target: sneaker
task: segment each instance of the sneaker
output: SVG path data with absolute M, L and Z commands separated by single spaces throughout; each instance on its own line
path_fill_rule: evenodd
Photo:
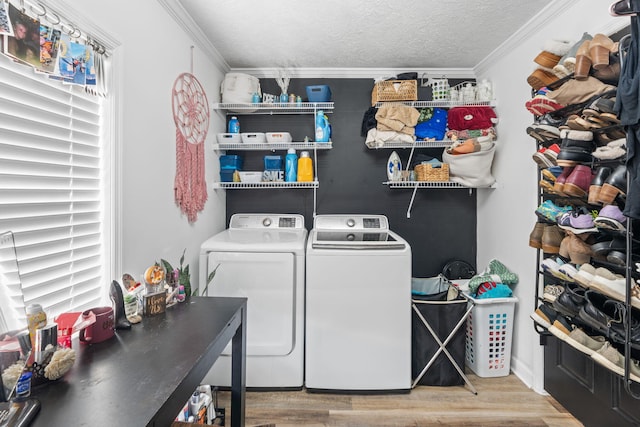
M 569 320 L 565 316 L 559 315 L 548 329 L 550 333 L 562 340 L 565 341 L 573 328 L 573 326 Z
M 594 225 L 593 216 L 585 209 L 581 208 L 574 211 L 564 213 L 557 217 L 556 221 L 559 227 L 565 230 L 568 230 L 576 234 L 590 233 L 599 231 Z
M 547 302 L 552 303 L 564 290 L 564 286 L 555 284 L 551 284 L 549 285 L 545 285 L 543 291 L 543 300 Z
M 625 366 L 625 357 L 608 342 L 605 342 L 602 348 L 601 348 L 591 355 L 592 359 L 602 365 L 622 376 L 624 376 Z M 629 369 L 630 378 L 634 381 L 640 383 L 640 365 L 638 361 L 630 358 L 631 363 Z
M 572 210 L 571 206 L 564 206 L 562 207 L 557 205 L 551 200 L 546 200 L 540 204 L 535 213 L 539 217 L 543 220 L 549 221 L 555 223 L 558 216 Z
M 553 323 L 559 315 L 549 304 L 544 303 L 539 305 L 537 309 L 530 316 L 535 322 L 544 327 L 548 329 Z
M 548 149 L 544 147 L 541 147 L 537 152 L 532 155 L 533 160 L 538 164 L 539 168 L 547 168 L 551 167 L 555 165 L 554 161 L 553 161 L 546 155 L 545 154 Z
M 597 290 L 604 294 L 621 301 L 625 300 L 626 288 L 626 279 L 623 275 L 614 273 L 603 267 L 598 267 L 595 271 L 595 273 L 592 279 L 589 283 L 589 288 Z
M 560 313 L 570 317 L 576 317 L 582 308 L 586 304 L 585 291 L 586 290 L 575 284 L 568 284 L 565 288 L 564 292 L 561 293 L 552 304 L 553 308 Z
M 599 335 L 595 336 L 591 336 L 586 333 L 580 328 L 575 326 L 569 333 L 564 341 L 578 350 L 586 354 L 591 355 L 601 349 L 607 342 L 605 337 Z
M 626 223 L 627 217 L 623 215 L 621 209 L 616 205 L 605 205 L 600 211 L 597 217 L 593 221 L 595 226 L 599 229 L 605 229 L 622 231 L 626 230 Z
M 579 284 L 585 287 L 589 287 L 589 284 L 595 275 L 596 269 L 594 266 L 588 263 L 583 263 L 578 270 L 578 272 L 572 278 Z
M 574 280 L 562 271 L 561 272 L 560 268 L 564 263 L 560 257 L 549 257 L 551 258 L 546 258 L 541 262 L 541 266 L 542 270 L 561 280 L 568 282 L 574 282 Z
M 575 282 L 575 276 L 578 272 L 578 271 L 573 265 L 569 263 L 566 263 L 559 266 L 559 272 L 568 277 L 570 282 Z

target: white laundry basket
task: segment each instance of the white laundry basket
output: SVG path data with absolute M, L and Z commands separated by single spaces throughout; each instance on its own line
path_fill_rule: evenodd
M 479 377 L 497 377 L 509 375 L 513 332 L 513 322 L 516 297 L 476 299 L 467 295 L 469 299 L 469 303 L 474 305 L 467 322 L 466 345 L 465 351 L 466 357 L 466 363 Z

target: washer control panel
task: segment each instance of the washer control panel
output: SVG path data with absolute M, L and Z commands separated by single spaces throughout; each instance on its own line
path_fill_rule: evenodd
M 284 214 L 235 214 L 231 216 L 229 228 L 232 229 L 304 229 L 304 216 L 295 214 L 290 215 Z

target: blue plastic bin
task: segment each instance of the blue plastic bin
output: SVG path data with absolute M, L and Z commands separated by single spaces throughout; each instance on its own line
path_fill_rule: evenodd
M 327 85 L 314 85 L 312 86 L 306 86 L 306 91 L 309 102 L 331 102 L 331 88 Z
M 221 155 L 219 161 L 220 159 L 220 170 L 242 170 L 243 164 L 243 158 L 237 155 Z

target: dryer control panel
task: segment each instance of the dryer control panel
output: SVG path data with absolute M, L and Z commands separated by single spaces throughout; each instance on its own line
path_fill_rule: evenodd
M 230 220 L 229 229 L 304 229 L 304 218 L 302 215 L 294 214 L 290 215 L 286 214 L 233 214 Z

